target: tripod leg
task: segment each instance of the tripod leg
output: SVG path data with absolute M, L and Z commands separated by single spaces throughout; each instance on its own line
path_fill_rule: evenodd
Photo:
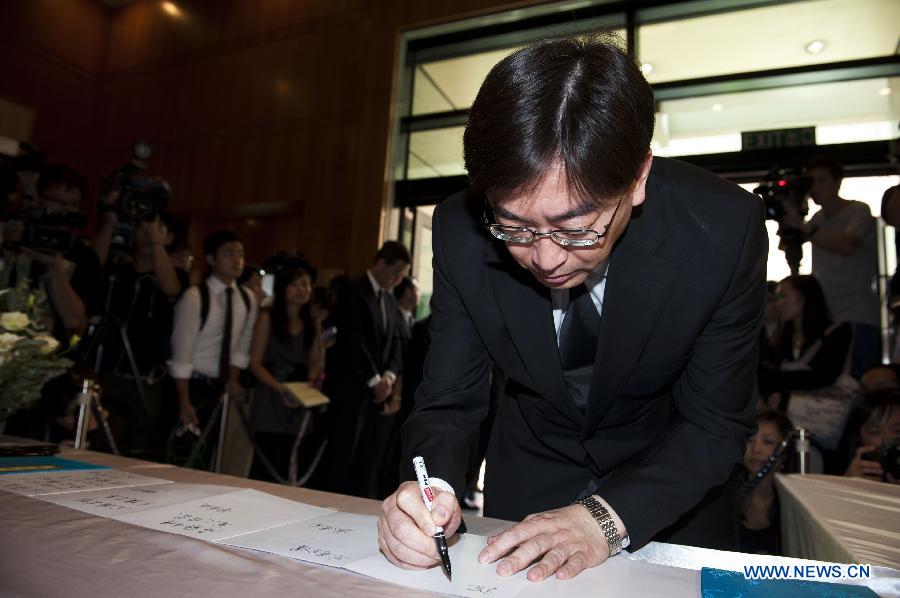
M 300 445 L 306 433 L 311 417 L 311 412 L 308 408 L 305 412 L 291 450 L 289 470 L 289 485 L 297 486 L 297 478 L 298 454 Z
M 113 454 L 120 455 L 110 426 L 108 420 L 103 412 L 102 404 L 100 400 L 99 393 L 95 390 L 91 394 L 91 403 L 94 413 L 104 432 Z
M 78 417 L 75 434 L 75 449 L 81 449 L 85 448 L 90 412 L 89 410 L 90 398 L 94 392 L 91 380 L 85 379 L 82 383 L 82 390 L 78 397 Z
M 229 396 L 226 391 L 222 396 L 220 401 L 221 411 L 221 416 L 219 422 L 219 433 L 218 442 L 215 451 L 214 472 L 221 473 L 222 457 L 224 450 L 226 431 L 229 403 Z

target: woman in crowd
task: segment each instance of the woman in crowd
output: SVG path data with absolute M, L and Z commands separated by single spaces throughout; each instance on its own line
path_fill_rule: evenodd
M 845 323 L 834 323 L 830 318 L 822 289 L 816 279 L 809 275 L 791 275 L 778 284 L 776 305 L 781 322 L 781 328 L 776 335 L 773 349 L 774 363 L 761 364 L 759 381 L 761 395 L 766 398 L 770 408 L 786 410 L 786 403 L 791 391 L 820 389 L 834 384 L 839 375 L 846 370 L 848 352 L 851 341 L 851 327 Z
M 849 447 L 855 447 L 852 459 L 844 475 L 851 477 L 859 477 L 877 481 L 900 483 L 894 472 L 886 471 L 883 464 L 896 467 L 896 448 L 891 459 L 891 446 L 896 447 L 900 443 L 900 390 L 879 390 L 869 394 L 851 416 L 847 427 L 850 438 Z
M 292 448 L 299 426 L 301 414 L 297 412 L 298 403 L 286 388 L 284 383 L 317 380 L 324 368 L 324 350 L 321 344 L 318 326 L 311 317 L 308 305 L 312 290 L 311 278 L 306 271 L 298 268 L 289 268 L 275 274 L 274 299 L 271 308 L 261 312 L 257 320 L 251 347 L 250 371 L 258 380 L 252 403 L 251 420 L 256 444 L 279 475 L 287 479 Z M 256 454 L 250 477 L 261 479 L 273 479 Z
M 740 551 L 754 553 L 777 554 L 779 550 L 778 533 L 779 519 L 777 498 L 774 485 L 774 474 L 782 469 L 789 450 L 785 450 L 778 460 L 769 466 L 769 459 L 791 433 L 792 425 L 786 415 L 776 411 L 765 411 L 757 414 L 758 432 L 749 439 L 745 453 L 744 462 L 748 480 L 742 487 L 740 502 L 741 518 Z M 764 467 L 768 467 L 767 473 L 761 478 L 757 476 Z

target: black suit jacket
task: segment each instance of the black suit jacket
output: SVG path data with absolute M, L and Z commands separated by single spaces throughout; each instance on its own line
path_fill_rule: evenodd
M 413 455 L 424 455 L 431 475 L 445 480 L 461 493 L 470 451 L 487 410 L 491 362 L 506 375 L 487 454 L 484 515 L 514 520 L 567 505 L 590 489 L 605 498 L 622 519 L 636 549 L 700 501 L 710 488 L 724 481 L 743 454 L 747 436 L 755 429 L 755 381 L 758 337 L 765 296 L 766 238 L 761 200 L 712 174 L 677 161 L 655 158 L 645 198 L 611 253 L 602 312 L 600 339 L 586 412 L 579 410 L 568 395 L 557 348 L 549 289 L 537 283 L 479 223 L 483 199 L 470 193 L 451 197 L 436 209 L 434 219 L 434 287 L 430 349 L 414 409 L 404 428 L 403 476 L 410 477 L 408 464 Z
M 377 324 L 380 318 L 375 292 L 366 274 L 346 284 L 341 291 L 332 313 L 333 321 L 337 328 L 336 342 L 326 365 L 328 382 L 342 387 L 351 386 L 366 388 L 366 382 L 374 376 L 389 370 L 399 375 L 402 368 L 402 348 L 399 314 L 393 293 L 385 292 L 386 328 L 382 329 Z

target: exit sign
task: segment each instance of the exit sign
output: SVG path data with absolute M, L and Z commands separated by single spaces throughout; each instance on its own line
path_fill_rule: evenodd
M 741 132 L 742 146 L 742 151 L 753 150 L 814 146 L 816 142 L 815 135 L 815 127 L 798 128 L 777 130 Z

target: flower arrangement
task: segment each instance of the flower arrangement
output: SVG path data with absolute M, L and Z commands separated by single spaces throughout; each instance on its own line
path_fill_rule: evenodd
M 49 381 L 65 373 L 74 363 L 64 356 L 73 349 L 79 340 L 76 336 L 72 338 L 68 347 L 62 348 L 60 342 L 48 333 L 36 305 L 42 303 L 36 292 L 29 290 L 25 284 L 15 289 L 8 289 L 0 292 L 4 311 L 0 312 L 0 422 L 4 421 L 15 412 L 39 400 L 43 386 Z

